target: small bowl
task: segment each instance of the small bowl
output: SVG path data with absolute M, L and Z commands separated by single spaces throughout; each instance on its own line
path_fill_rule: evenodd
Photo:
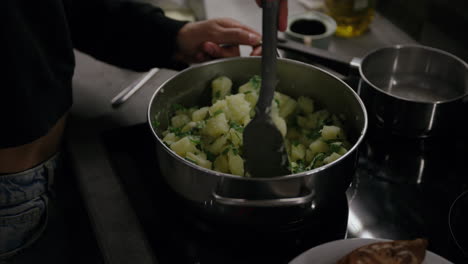
M 315 11 L 308 11 L 308 12 L 296 15 L 291 16 L 288 20 L 288 26 L 285 32 L 285 36 L 295 41 L 301 42 L 305 45 L 324 49 L 328 49 L 329 44 L 331 39 L 335 32 L 337 27 L 336 21 L 329 16 L 321 12 Z

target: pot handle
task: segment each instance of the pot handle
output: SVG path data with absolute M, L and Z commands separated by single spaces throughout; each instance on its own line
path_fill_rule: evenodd
M 280 37 L 277 44 L 278 48 L 286 51 L 298 53 L 303 55 L 310 59 L 313 62 L 317 64 L 328 68 L 344 76 L 343 80 L 354 79 L 359 78 L 359 70 L 361 62 L 361 58 L 359 58 L 332 53 L 323 49 L 313 47 L 304 45 L 287 39 L 283 37 Z
M 260 207 L 271 207 L 292 206 L 305 204 L 311 202 L 314 196 L 314 193 L 311 189 L 308 194 L 299 197 L 289 198 L 268 199 L 252 200 L 240 198 L 235 198 L 227 197 L 220 195 L 214 190 L 212 193 L 212 195 L 216 202 L 220 204 L 234 206 Z

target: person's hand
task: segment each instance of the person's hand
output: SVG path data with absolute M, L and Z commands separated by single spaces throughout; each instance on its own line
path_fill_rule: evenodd
M 277 0 L 281 2 L 279 4 L 278 21 L 278 30 L 283 31 L 284 33 L 285 29 L 286 31 L 287 25 L 288 7 L 287 0 Z M 262 0 L 256 0 L 257 4 L 261 7 L 262 6 L 261 4 Z
M 216 58 L 220 58 L 240 56 L 239 45 L 249 45 L 253 47 L 252 56 L 260 55 L 259 46 L 261 42 L 261 35 L 257 32 L 249 27 L 242 24 L 235 20 L 227 18 L 219 18 L 198 22 L 188 23 L 182 27 L 178 33 L 177 38 L 178 51 L 176 55 L 177 60 L 188 63 L 201 62 L 207 61 Z

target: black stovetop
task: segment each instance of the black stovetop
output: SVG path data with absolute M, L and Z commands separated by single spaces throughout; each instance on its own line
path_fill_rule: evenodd
M 450 236 L 448 224 L 448 211 L 451 204 L 459 194 L 468 188 L 466 142 L 462 136 L 448 139 L 423 140 L 407 139 L 387 134 L 377 129 L 371 129 L 361 147 L 357 171 L 353 182 L 346 194 L 329 203 L 312 216 L 295 225 L 286 226 L 251 227 L 217 222 L 199 215 L 167 186 L 159 173 L 154 140 L 146 123 L 105 132 L 102 137 L 114 169 L 121 181 L 159 263 L 287 263 L 305 250 L 323 243 L 339 239 L 357 237 L 369 237 L 393 239 L 408 239 L 425 236 L 429 241 L 429 250 L 456 263 L 467 263 Z
M 330 202 L 312 215 L 293 224 L 283 225 L 246 226 L 220 222 L 199 214 L 194 208 L 189 206 L 167 186 L 159 173 L 156 154 L 156 147 L 148 127 L 144 124 L 111 131 L 105 134 L 103 138 L 115 170 L 120 178 L 145 232 L 159 263 L 286 263 L 297 255 L 314 246 L 329 241 L 345 238 L 348 213 L 347 200 L 345 194 Z M 122 138 L 132 139 L 122 143 Z

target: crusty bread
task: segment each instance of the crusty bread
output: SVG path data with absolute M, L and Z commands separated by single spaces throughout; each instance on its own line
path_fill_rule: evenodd
M 378 242 L 363 246 L 352 251 L 337 262 L 337 264 L 421 264 L 425 257 L 427 244 L 427 240 L 423 239 L 416 239 L 414 240 L 400 240 L 384 242 Z

